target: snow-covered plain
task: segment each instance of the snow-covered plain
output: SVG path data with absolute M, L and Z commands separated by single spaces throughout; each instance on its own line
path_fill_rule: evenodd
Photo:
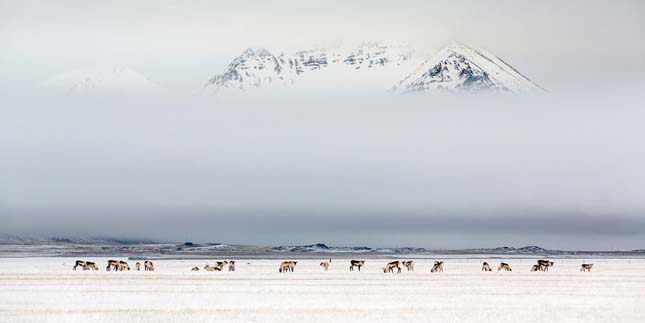
M 368 259 L 361 272 L 348 272 L 348 259 L 334 259 L 327 273 L 319 266 L 320 260 L 300 260 L 294 273 L 278 273 L 279 260 L 237 260 L 237 272 L 191 272 L 189 268 L 212 263 L 216 260 L 155 260 L 156 272 L 105 272 L 106 258 L 83 258 L 100 264 L 100 271 L 71 271 L 75 258 L 0 258 L 0 322 L 320 322 L 588 322 L 642 322 L 645 305 L 645 259 L 555 259 L 555 266 L 548 272 L 528 272 L 534 259 L 495 259 L 479 257 L 445 259 L 445 273 L 433 273 L 429 271 L 433 259 L 415 259 L 415 272 L 404 271 L 400 274 L 384 274 L 381 269 L 388 259 Z M 482 259 L 488 261 L 495 270 L 500 261 L 509 262 L 513 272 L 480 272 Z M 581 262 L 595 263 L 592 273 L 578 272 Z

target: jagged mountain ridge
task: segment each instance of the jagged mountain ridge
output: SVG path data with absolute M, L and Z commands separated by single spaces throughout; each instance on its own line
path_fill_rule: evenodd
M 339 78 L 345 81 L 355 79 L 357 75 L 369 74 L 371 78 L 360 78 L 361 82 L 369 81 L 373 83 L 383 80 L 387 87 L 392 85 L 390 79 L 398 77 L 401 71 L 412 72 L 419 62 L 415 50 L 406 47 L 394 46 L 388 46 L 376 43 L 366 43 L 356 48 L 350 49 L 321 49 L 300 51 L 292 55 L 280 54 L 275 56 L 265 49 L 247 49 L 230 63 L 224 72 L 213 77 L 206 83 L 206 89 L 216 92 L 227 89 L 249 90 L 269 86 L 314 83 L 314 85 L 336 84 Z M 322 72 L 329 72 L 334 75 L 325 80 Z
M 415 49 L 371 43 L 367 43 L 354 49 L 342 49 L 301 51 L 288 57 L 285 53 L 275 56 L 265 49 L 247 49 L 230 64 L 222 74 L 215 75 L 206 83 L 206 89 L 215 92 L 219 92 L 225 89 L 248 90 L 271 87 L 272 89 L 305 84 L 315 88 L 327 85 L 341 87 L 350 81 L 352 85 L 368 83 L 375 85 L 383 91 L 393 90 L 397 94 L 416 92 L 431 93 L 493 92 L 498 93 L 516 93 L 539 92 L 543 90 L 511 66 L 496 56 L 482 49 L 474 49 L 462 44 L 452 43 L 431 58 L 423 60 Z

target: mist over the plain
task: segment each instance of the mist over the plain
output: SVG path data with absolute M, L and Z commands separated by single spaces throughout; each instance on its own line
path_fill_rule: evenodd
M 536 244 L 547 248 L 616 250 L 641 248 L 645 243 L 645 116 L 643 91 L 632 88 L 527 96 L 453 96 L 327 95 L 253 96 L 228 99 L 213 97 L 142 97 L 5 96 L 0 121 L 0 173 L 0 232 L 20 235 L 114 237 L 183 241 L 280 245 L 322 242 L 334 245 L 402 246 L 454 248 Z

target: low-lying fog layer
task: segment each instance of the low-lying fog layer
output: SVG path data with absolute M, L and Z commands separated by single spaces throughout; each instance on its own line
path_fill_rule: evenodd
M 534 97 L 483 96 L 325 97 L 320 95 L 225 99 L 216 97 L 193 99 L 178 98 L 132 99 L 97 98 L 7 99 L 1 112 L 0 161 L 0 229 L 10 234 L 97 236 L 185 241 L 277 245 L 323 242 L 334 245 L 403 246 L 450 248 L 538 245 L 551 249 L 638 250 L 645 242 L 645 144 L 644 92 L 609 90 L 605 92 Z
M 237 260 L 236 272 L 190 272 L 192 266 L 202 266 L 215 260 L 155 261 L 155 272 L 106 272 L 104 268 L 107 258 L 86 258 L 97 262 L 101 271 L 72 271 L 75 258 L 53 258 L 0 259 L 0 311 L 3 322 L 193 322 L 364 322 L 387 321 L 428 322 L 544 322 L 545 318 L 550 322 L 642 322 L 642 301 L 645 296 L 645 262 L 641 259 L 594 259 L 592 272 L 579 272 L 583 259 L 557 259 L 548 272 L 528 272 L 534 260 L 520 259 L 489 259 L 482 255 L 482 259 L 446 259 L 444 273 L 430 273 L 431 259 L 416 259 L 415 271 L 403 270 L 402 274 L 384 274 L 381 269 L 388 260 L 367 259 L 361 271 L 348 272 L 348 260 L 332 260 L 328 273 L 319 266 L 320 260 L 299 260 L 293 273 L 278 273 L 278 260 Z M 495 272 L 500 261 L 508 262 L 513 272 Z M 480 272 L 482 260 L 489 261 L 494 272 Z

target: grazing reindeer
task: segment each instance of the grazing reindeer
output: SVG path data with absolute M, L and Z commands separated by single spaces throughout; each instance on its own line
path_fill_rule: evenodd
M 107 264 L 106 271 L 110 271 L 112 270 L 117 271 L 119 265 L 119 261 L 115 260 L 108 260 Z
M 509 264 L 503 262 L 499 264 L 498 271 L 504 270 L 505 271 L 512 271 L 511 266 L 510 268 Z
M 536 264 L 534 265 L 532 265 L 532 267 L 530 269 L 531 272 L 536 272 L 540 270 L 540 266 Z
M 324 261 L 326 262 L 322 262 L 321 261 L 320 266 L 324 268 L 324 271 L 328 271 L 330 265 L 329 262 L 328 262 Z
M 287 272 L 289 271 L 294 272 L 295 266 L 297 265 L 297 261 L 283 261 L 280 265 L 279 272 Z
M 76 270 L 77 267 L 81 267 L 84 270 L 88 270 L 86 269 L 87 265 L 85 261 L 78 260 L 77 259 L 73 268 L 73 270 Z
M 216 268 L 217 266 L 220 270 L 223 269 L 224 266 L 228 264 L 228 261 L 217 261 L 216 264 Z
M 554 262 L 546 260 L 538 260 L 537 262 L 539 267 L 541 271 L 548 271 L 548 268 L 553 266 L 554 264 Z
M 349 269 L 350 271 L 354 271 L 354 267 L 357 267 L 358 269 L 358 271 L 360 271 L 362 266 L 364 265 L 365 261 L 363 260 L 350 260 L 350 265 Z
M 482 265 L 482 271 L 491 272 L 492 270 L 492 269 L 488 263 L 487 262 L 483 262 Z
M 435 262 L 431 270 L 431 272 L 443 272 L 443 261 L 435 261 Z
M 127 269 L 129 272 L 130 268 L 127 262 L 123 261 L 119 261 L 118 265 L 117 266 L 117 270 L 119 271 L 123 271 Z
M 144 263 L 144 270 L 147 271 L 154 271 L 154 266 L 152 262 L 147 260 Z
M 403 266 L 405 266 L 406 267 L 408 271 L 414 271 L 414 262 L 412 260 L 402 261 Z
M 209 271 L 221 271 L 221 268 L 208 265 L 207 264 L 204 268 L 204 270 Z
M 394 261 L 389 263 L 383 268 L 384 273 L 394 273 L 394 268 L 398 269 L 397 270 L 397 273 L 401 273 L 400 261 Z
M 586 272 L 584 271 L 590 272 L 593 266 L 593 264 L 582 264 L 580 270 L 582 272 Z
M 87 270 L 97 270 L 99 269 L 96 263 L 87 261 L 88 262 L 85 262 L 86 265 L 84 269 Z
M 199 271 L 199 267 L 195 266 L 196 267 L 191 268 L 191 271 Z
M 141 267 L 141 263 L 140 262 L 136 262 L 135 265 L 135 267 L 136 271 L 140 271 Z
M 228 270 L 229 271 L 235 271 L 235 261 L 229 261 Z

